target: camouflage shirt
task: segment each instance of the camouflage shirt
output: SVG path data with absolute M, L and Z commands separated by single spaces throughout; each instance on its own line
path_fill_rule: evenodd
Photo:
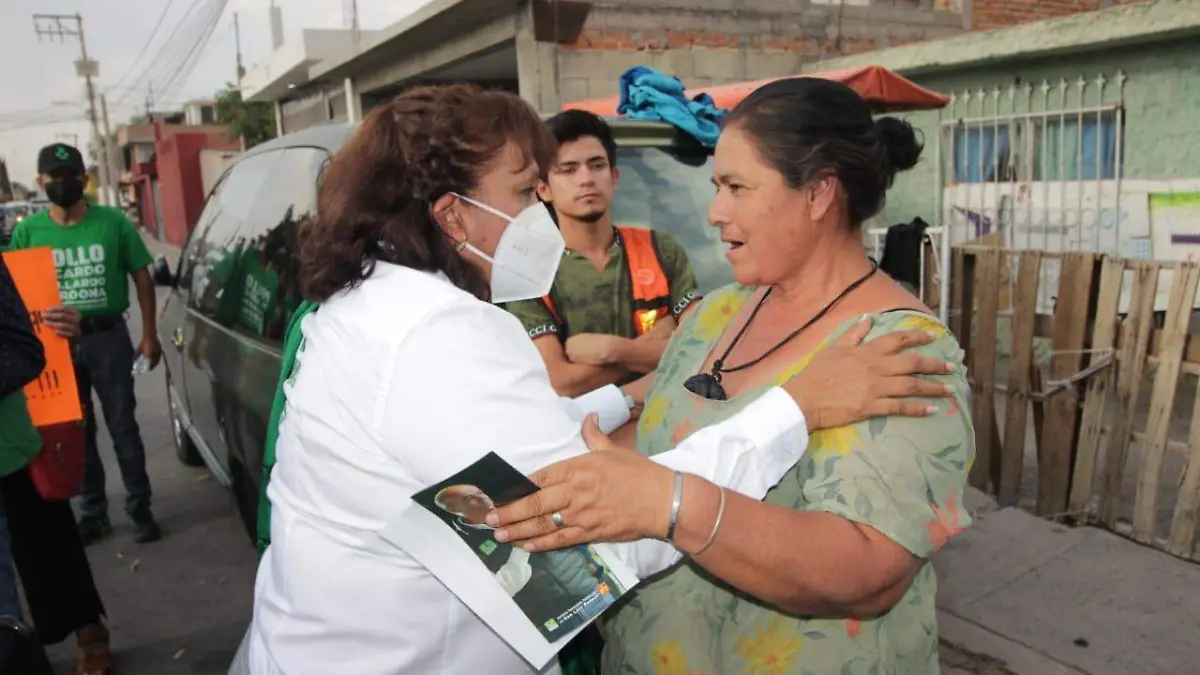
M 541 299 L 507 303 L 505 308 L 520 320 L 532 339 L 554 333 L 564 340 L 571 335 L 586 333 L 610 334 L 628 338 L 637 337 L 633 317 L 633 296 L 629 271 L 620 237 L 615 238 L 604 270 L 599 270 L 583 255 L 569 250 L 565 252 L 549 296 L 561 323 Z M 697 283 L 685 250 L 674 237 L 662 232 L 654 232 L 653 241 L 662 269 L 668 281 L 673 316 L 678 317 L 697 297 Z

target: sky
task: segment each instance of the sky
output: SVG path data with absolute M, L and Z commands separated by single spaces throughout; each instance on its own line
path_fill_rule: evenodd
M 148 81 L 155 75 L 166 81 L 175 73 L 170 93 L 157 95 L 154 110 L 178 109 L 183 101 L 209 98 L 236 78 L 235 12 L 238 18 L 243 65 L 248 71 L 270 53 L 269 10 L 272 2 L 282 10 L 285 43 L 303 28 L 341 28 L 349 0 L 0 0 L 0 156 L 7 161 L 11 179 L 29 186 L 36 173 L 36 153 L 41 146 L 61 140 L 86 147 L 92 135 L 87 116 L 85 81 L 75 75 L 74 62 L 80 56 L 78 39 L 70 36 L 63 40 L 37 37 L 33 14 L 82 14 L 89 58 L 99 62 L 100 76 L 95 80 L 98 112 L 100 93 L 107 99 L 110 125 L 114 130 L 134 115 L 144 112 Z M 431 0 L 357 0 L 359 23 L 363 30 L 379 29 L 397 21 Z M 193 52 L 194 68 L 185 78 L 186 67 L 170 68 L 172 63 L 182 63 L 201 32 L 205 16 L 215 16 L 220 5 L 225 5 L 202 51 Z

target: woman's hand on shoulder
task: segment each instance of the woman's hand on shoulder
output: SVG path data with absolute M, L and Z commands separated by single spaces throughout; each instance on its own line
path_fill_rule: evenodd
M 916 375 L 947 375 L 953 372 L 953 365 L 941 359 L 925 356 L 909 350 L 934 342 L 937 337 L 923 330 L 896 331 L 862 343 L 872 326 L 872 320 L 867 316 L 837 340 L 817 353 L 806 367 L 782 385 L 797 403 L 804 414 L 810 431 L 847 425 L 874 417 L 893 416 L 928 416 L 937 409 L 919 398 L 943 398 L 952 394 L 952 389 L 944 383 L 921 378 Z
M 542 489 L 537 492 L 498 509 L 488 516 L 487 522 L 497 528 L 496 539 L 519 544 L 528 550 L 546 550 L 600 541 L 615 542 L 662 536 L 666 533 L 673 490 L 673 475 L 672 471 L 627 448 L 618 445 L 602 433 L 593 414 L 586 419 L 583 429 L 583 438 L 592 452 L 552 464 L 534 473 L 530 479 Z M 555 524 L 554 513 L 559 514 L 562 527 Z

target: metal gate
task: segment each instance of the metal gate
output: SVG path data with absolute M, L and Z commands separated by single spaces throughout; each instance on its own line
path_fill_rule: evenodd
M 936 226 L 943 234 L 940 242 L 941 260 L 948 261 L 952 246 L 979 240 L 1012 249 L 1036 249 L 1052 251 L 1089 251 L 1131 258 L 1150 258 L 1148 222 L 1131 219 L 1121 204 L 1124 116 L 1123 102 L 1125 73 L 1052 81 L 952 91 L 950 103 L 940 111 L 936 141 Z M 1057 288 L 1059 264 L 1043 264 L 1039 286 L 1038 313 L 1050 313 L 1053 305 L 1052 289 Z M 941 284 L 941 308 L 949 305 L 949 284 Z M 1015 269 L 1006 278 L 1015 280 Z

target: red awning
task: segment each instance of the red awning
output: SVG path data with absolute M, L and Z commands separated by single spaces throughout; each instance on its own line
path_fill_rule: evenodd
M 804 73 L 799 76 L 820 78 L 843 83 L 858 92 L 867 102 L 874 113 L 937 109 L 948 105 L 949 97 L 929 90 L 881 66 L 863 66 L 822 72 Z M 687 90 L 687 96 L 692 97 L 701 93 L 706 93 L 713 97 L 715 104 L 721 108 L 731 109 L 750 93 L 759 87 L 780 78 L 770 78 L 762 80 L 713 86 L 696 90 Z M 612 116 L 617 114 L 618 96 L 565 103 L 562 109 L 581 109 L 600 115 Z

